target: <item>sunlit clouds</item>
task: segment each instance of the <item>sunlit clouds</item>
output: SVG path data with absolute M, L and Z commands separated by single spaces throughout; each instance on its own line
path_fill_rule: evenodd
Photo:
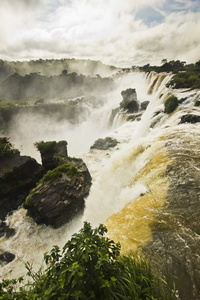
M 1 0 L 0 5 L 0 59 L 17 60 L 43 58 L 82 58 L 100 60 L 105 63 L 120 66 L 142 65 L 148 63 L 159 64 L 163 58 L 184 60 L 188 62 L 194 62 L 200 59 L 200 41 L 199 37 L 200 27 L 200 6 L 199 1 L 173 0 L 135 0 L 55 0 Z

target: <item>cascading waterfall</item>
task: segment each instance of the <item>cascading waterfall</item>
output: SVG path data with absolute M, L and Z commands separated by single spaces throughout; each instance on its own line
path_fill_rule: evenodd
M 118 78 L 118 87 L 116 91 L 107 96 L 103 106 L 91 112 L 86 120 L 74 127 L 69 128 L 75 136 L 75 140 L 81 139 L 83 143 L 91 133 L 90 145 L 97 138 L 110 135 L 119 141 L 118 147 L 108 151 L 93 150 L 89 152 L 80 151 L 75 153 L 85 161 L 93 178 L 93 183 L 90 194 L 86 200 L 86 208 L 83 216 L 77 218 L 58 229 L 53 229 L 44 225 L 36 226 L 32 220 L 25 215 L 25 210 L 21 208 L 14 212 L 12 216 L 7 217 L 7 222 L 11 227 L 16 229 L 16 234 L 10 239 L 0 238 L 0 249 L 10 251 L 16 255 L 16 260 L 0 268 L 0 274 L 4 277 L 18 277 L 25 273 L 24 261 L 31 261 L 37 270 L 40 266 L 44 252 L 48 251 L 56 244 L 62 247 L 69 237 L 81 227 L 84 219 L 96 226 L 100 223 L 105 223 L 108 227 L 110 236 L 121 242 L 123 248 L 131 252 L 152 239 L 151 229 L 149 225 L 153 222 L 155 213 L 159 212 L 165 203 L 165 199 L 169 183 L 164 176 L 167 166 L 173 163 L 165 147 L 168 142 L 167 134 L 172 126 L 177 125 L 183 111 L 192 111 L 192 103 L 197 95 L 192 95 L 190 91 L 178 96 L 191 98 L 181 105 L 177 112 L 169 116 L 164 113 L 164 101 L 170 92 L 165 85 L 170 79 L 170 75 L 156 75 L 152 73 L 146 78 L 144 73 L 131 73 Z M 135 88 L 140 102 L 148 100 L 150 102 L 140 121 L 118 123 L 108 128 L 109 117 L 112 109 L 117 108 L 121 100 L 120 92 L 130 87 Z M 46 140 L 53 140 L 66 139 L 70 145 L 67 134 L 56 135 L 58 131 L 54 131 L 55 137 L 48 136 Z M 155 80 L 155 76 L 159 76 L 151 92 L 147 93 Z M 63 123 L 61 128 L 64 130 L 66 123 Z M 12 275 L 8 272 L 13 269 Z M 40 136 L 39 140 L 44 139 Z

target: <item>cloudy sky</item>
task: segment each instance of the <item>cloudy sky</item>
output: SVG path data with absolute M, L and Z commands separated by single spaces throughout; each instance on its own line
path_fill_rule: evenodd
M 100 60 L 105 63 L 123 67 L 135 65 L 143 65 L 147 63 L 160 65 L 162 59 L 174 60 L 179 59 L 188 63 L 200 60 L 200 0 L 194 0 L 0 0 L 0 59 L 13 60 L 20 60 L 42 58 L 82 58 Z

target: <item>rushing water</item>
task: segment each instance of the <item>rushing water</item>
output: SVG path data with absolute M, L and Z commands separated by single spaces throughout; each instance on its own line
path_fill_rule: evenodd
M 24 261 L 32 262 L 35 269 L 39 268 L 42 261 L 43 253 L 48 251 L 56 244 L 62 247 L 71 235 L 81 228 L 84 220 L 91 222 L 94 226 L 104 222 L 108 227 L 110 236 L 116 240 L 120 240 L 124 250 L 136 250 L 139 245 L 143 245 L 152 239 L 150 224 L 154 218 L 154 214 L 160 210 L 164 204 L 168 187 L 168 183 L 163 175 L 166 171 L 166 167 L 172 162 L 164 146 L 170 141 L 169 136 L 170 129 L 179 123 L 181 115 L 190 112 L 199 113 L 200 108 L 194 108 L 194 101 L 199 96 L 198 92 L 186 92 L 182 91 L 176 94 L 178 98 L 187 97 L 188 100 L 184 101 L 175 112 L 170 115 L 164 113 L 164 101 L 171 92 L 165 85 L 169 80 L 171 76 L 151 74 L 147 76 L 141 73 L 131 73 L 117 78 L 117 87 L 115 91 L 105 96 L 104 104 L 100 107 L 94 109 L 90 108 L 87 119 L 74 125 L 64 122 L 57 124 L 51 123 L 50 117 L 42 121 L 39 116 L 24 116 L 15 122 L 15 131 L 11 133 L 11 141 L 23 147 L 22 154 L 28 154 L 39 160 L 39 156 L 33 148 L 33 142 L 41 140 L 67 140 L 69 145 L 69 155 L 83 158 L 86 163 L 93 178 L 93 183 L 90 194 L 86 200 L 86 208 L 83 216 L 75 218 L 71 223 L 65 225 L 58 229 L 53 229 L 44 225 L 37 226 L 31 218 L 27 217 L 24 209 L 19 209 L 11 216 L 7 217 L 7 223 L 16 230 L 16 234 L 11 238 L 7 239 L 4 237 L 0 239 L 0 251 L 8 251 L 16 255 L 16 259 L 0 269 L 2 277 L 18 277 L 25 273 Z M 150 103 L 139 121 L 125 122 L 126 116 L 119 113 L 114 124 L 110 127 L 109 120 L 112 109 L 118 107 L 121 100 L 121 91 L 127 88 L 136 88 L 137 95 L 140 102 L 148 100 Z M 96 138 L 110 136 L 117 139 L 119 143 L 116 148 L 108 151 L 88 150 Z M 198 125 L 194 125 L 196 131 L 200 132 Z M 177 135 L 180 130 L 177 126 Z M 186 128 L 184 124 L 179 127 Z

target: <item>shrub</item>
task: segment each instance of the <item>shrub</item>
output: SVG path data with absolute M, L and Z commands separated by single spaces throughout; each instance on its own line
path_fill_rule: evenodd
M 169 114 L 171 113 L 177 108 L 178 104 L 178 98 L 175 96 L 173 95 L 171 96 L 166 100 L 164 104 L 165 106 L 165 113 Z
M 120 244 L 104 236 L 107 231 L 106 227 L 101 223 L 97 229 L 92 229 L 90 224 L 85 222 L 83 228 L 77 233 L 72 236 L 71 240 L 67 242 L 61 251 L 58 246 L 54 246 L 50 253 L 44 253 L 44 259 L 47 267 L 44 272 L 41 271 L 34 273 L 30 264 L 26 263 L 28 271 L 28 275 L 32 277 L 33 283 L 21 288 L 18 292 L 15 292 L 14 287 L 18 282 L 21 282 L 22 278 L 15 280 L 4 280 L 0 285 L 0 299 L 17 299 L 57 300 L 68 299 L 73 300 L 90 299 L 96 300 L 125 299 L 144 300 L 148 299 L 157 300 L 156 296 L 160 289 L 157 279 L 154 276 L 149 265 L 144 259 L 138 258 L 132 258 L 128 256 L 120 256 Z M 166 297 L 159 296 L 159 299 L 175 299 L 174 295 L 171 291 Z
M 41 142 L 37 142 L 34 144 L 38 151 L 40 151 L 41 155 L 49 154 L 50 153 L 54 152 L 56 145 L 56 141 L 50 141 L 46 142 L 42 141 Z
M 13 148 L 12 144 L 10 143 L 8 138 L 6 137 L 1 137 L 0 140 L 0 158 L 1 158 L 13 155 L 14 154 L 19 154 L 19 150 Z
M 64 173 L 68 175 L 70 177 L 79 176 L 79 173 L 77 168 L 73 165 L 68 164 L 64 164 L 52 170 L 49 170 L 43 177 L 40 181 L 40 183 L 49 181 L 53 181 L 58 178 L 61 177 L 62 177 L 62 173 Z

